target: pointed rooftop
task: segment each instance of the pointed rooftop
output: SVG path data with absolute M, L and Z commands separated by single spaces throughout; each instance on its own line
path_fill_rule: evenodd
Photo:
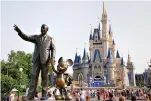
M 77 61 L 77 53 L 76 51 L 74 62 L 75 64 Z
M 111 51 L 109 47 L 108 49 L 108 53 L 107 57 L 108 59 L 112 58 Z
M 90 34 L 89 40 L 93 40 L 92 34 Z
M 116 58 L 120 58 L 120 55 L 118 49 L 116 53 Z
M 111 23 L 109 26 L 109 34 L 111 35 L 112 30 L 111 27 Z
M 105 10 L 104 4 L 104 0 L 103 2 L 103 11 L 102 15 L 107 15 L 106 8 Z
M 122 56 L 121 62 L 121 66 L 125 66 L 125 65 L 123 57 Z
M 86 49 L 84 47 L 83 58 L 81 59 L 86 60 L 88 59 L 86 52 Z
M 90 30 L 90 35 L 89 40 L 93 40 L 92 33 L 92 26 Z
M 129 52 L 128 54 L 128 58 L 127 62 L 131 63 L 129 62 L 131 62 L 131 58 Z
M 113 43 L 111 44 L 115 45 L 115 42 L 113 38 Z

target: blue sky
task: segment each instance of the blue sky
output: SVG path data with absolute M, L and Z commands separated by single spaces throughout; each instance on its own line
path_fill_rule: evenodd
M 74 59 L 76 48 L 78 48 L 78 54 L 84 55 L 82 54 L 85 46 L 88 53 L 89 45 L 90 24 L 92 24 L 93 28 L 97 27 L 99 22 L 98 17 L 102 18 L 101 17 L 102 13 L 102 1 L 55 1 L 57 2 L 51 1 L 21 1 L 23 2 L 15 1 L 10 1 L 8 2 L 2 2 L 2 6 L 1 10 L 2 16 L 1 15 L 2 27 L 1 29 L 2 31 L 1 39 L 2 37 L 1 52 L 1 59 L 7 59 L 7 54 L 12 50 L 18 51 L 19 50 L 24 51 L 27 53 L 32 53 L 34 49 L 34 45 L 31 43 L 22 40 L 13 29 L 13 24 L 18 25 L 20 29 L 28 35 L 35 34 L 39 34 L 41 25 L 45 23 L 49 26 L 49 35 L 55 38 L 56 44 L 56 60 L 62 55 L 65 59 L 70 58 Z M 108 16 L 108 20 L 109 20 L 112 26 L 113 34 L 116 45 L 119 51 L 121 56 L 123 56 L 126 63 L 127 61 L 128 49 L 129 51 L 135 66 L 137 74 L 138 73 L 144 72 L 144 68 L 147 68 L 147 63 L 151 57 L 151 39 L 150 41 L 151 35 L 151 2 L 149 1 L 144 2 L 142 1 L 105 1 L 105 7 L 107 11 Z

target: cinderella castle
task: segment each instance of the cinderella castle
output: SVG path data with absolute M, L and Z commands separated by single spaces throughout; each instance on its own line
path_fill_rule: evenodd
M 81 82 L 79 81 L 86 82 L 84 83 L 88 85 L 86 86 L 91 86 L 98 87 L 106 85 L 116 86 L 116 87 L 121 85 L 126 86 L 135 86 L 135 80 L 134 67 L 133 63 L 129 54 L 128 55 L 127 63 L 126 65 L 122 57 L 120 56 L 119 52 L 116 47 L 117 47 L 113 38 L 113 34 L 111 29 L 111 25 L 108 25 L 107 22 L 107 13 L 105 8 L 104 7 L 104 1 L 103 4 L 103 9 L 101 22 L 102 24 L 102 29 L 100 28 L 100 24 L 99 22 L 98 28 L 94 28 L 93 31 L 91 30 L 89 38 L 89 53 L 84 47 L 83 57 L 82 57 L 76 53 L 75 56 L 73 68 L 73 80 Z

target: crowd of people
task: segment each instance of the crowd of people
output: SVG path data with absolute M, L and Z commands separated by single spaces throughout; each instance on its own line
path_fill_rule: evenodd
M 76 97 L 77 101 L 92 101 L 93 98 L 95 98 L 99 101 L 102 101 L 101 99 L 103 99 L 103 101 L 124 101 L 127 100 L 135 101 L 141 99 L 139 100 L 150 101 L 151 99 L 151 89 L 146 90 L 144 89 L 125 89 L 121 90 L 117 89 L 96 89 L 98 90 L 90 89 L 85 90 L 81 89 L 77 89 L 73 91 L 73 96 Z
M 76 89 L 70 90 L 72 89 L 67 90 L 68 94 L 72 96 L 76 101 L 93 101 L 93 99 L 97 99 L 97 101 L 125 101 L 127 100 L 136 101 L 140 99 L 142 99 L 144 101 L 151 101 L 151 89 L 122 89 L 124 90 L 118 89 L 88 89 L 90 88 L 85 89 L 79 88 L 81 89 Z M 55 95 L 60 95 L 60 93 L 58 89 L 54 88 L 50 88 L 48 89 L 47 98 L 48 100 L 55 99 Z M 17 91 L 16 89 L 12 89 L 10 93 L 8 98 L 4 100 L 2 98 L 2 101 L 16 101 L 15 99 L 15 95 Z M 39 91 L 35 91 L 35 100 L 39 100 L 40 98 L 40 93 L 37 92 Z

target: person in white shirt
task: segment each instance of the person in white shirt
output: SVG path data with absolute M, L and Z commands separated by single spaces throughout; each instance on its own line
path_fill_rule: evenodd
M 80 101 L 84 101 L 85 97 L 85 92 L 82 88 L 81 90 L 80 97 Z
M 9 97 L 9 101 L 16 101 L 15 96 L 15 95 L 18 90 L 14 88 L 14 89 L 11 90 Z

